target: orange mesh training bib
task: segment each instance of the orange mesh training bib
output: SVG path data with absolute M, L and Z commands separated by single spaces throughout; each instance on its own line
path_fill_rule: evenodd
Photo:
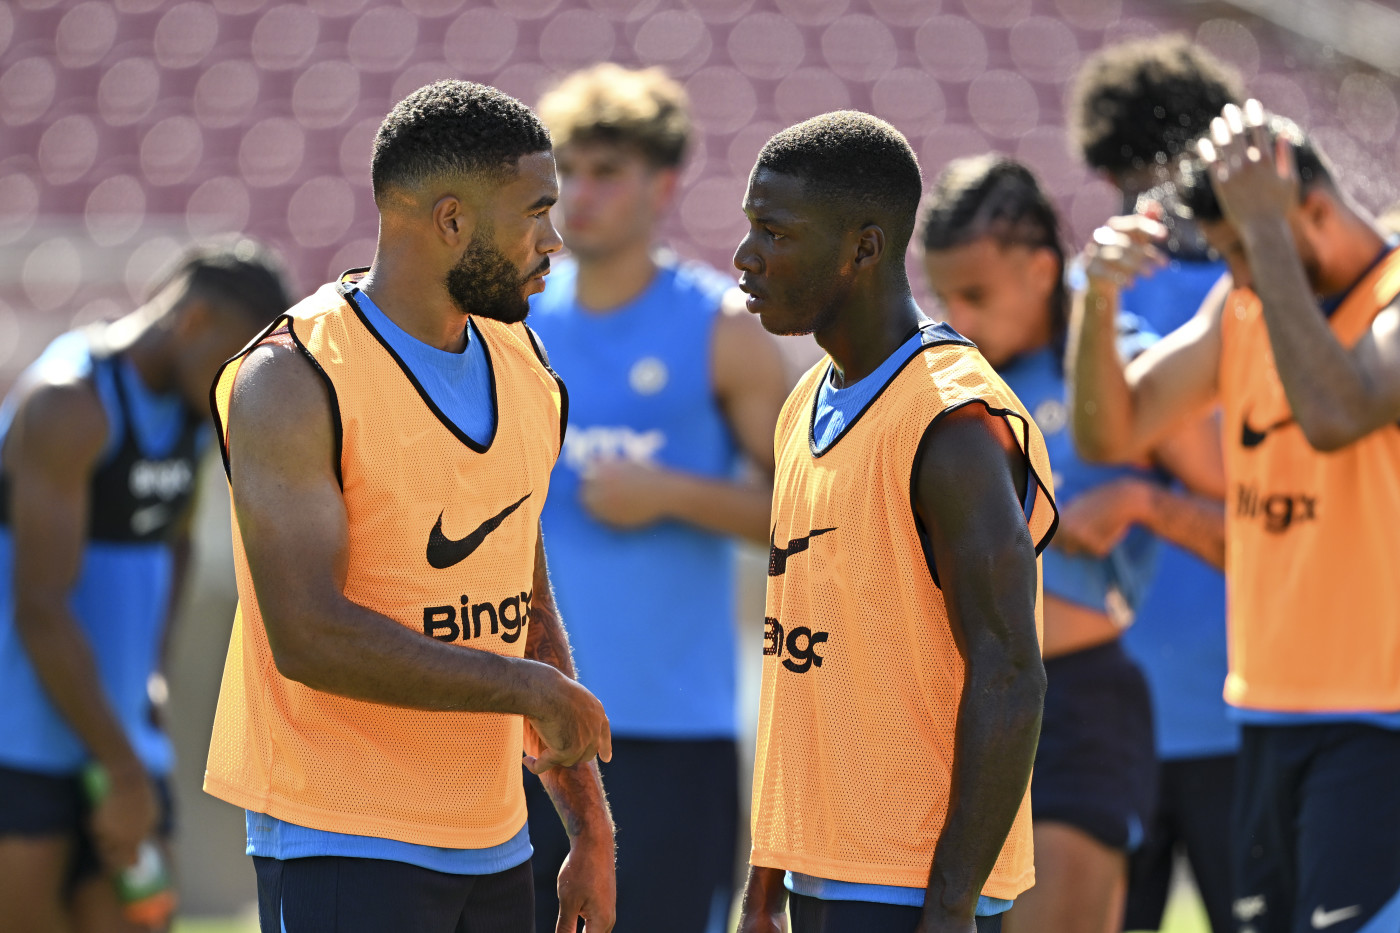
M 1231 498 L 1227 503 L 1227 568 L 1230 671 L 1224 697 L 1235 706 L 1272 711 L 1400 711 L 1400 433 L 1396 426 L 1382 427 L 1341 450 L 1325 454 L 1312 448 L 1294 420 L 1276 369 L 1260 301 L 1251 291 L 1237 290 L 1228 297 L 1223 313 L 1220 388 L 1224 408 L 1223 439 Z M 1367 274 L 1330 318 L 1331 330 L 1343 346 L 1351 347 L 1368 331 L 1376 315 L 1400 294 L 1400 250 L 1395 250 Z
M 498 423 L 495 438 L 483 449 L 444 419 L 358 309 L 347 303 L 351 285 L 326 285 L 274 324 L 272 339 L 293 340 L 326 377 L 341 448 L 337 462 L 350 529 L 346 597 L 423 635 L 473 649 L 521 658 L 526 644 L 539 518 L 560 444 L 565 404 L 562 385 L 536 354 L 526 327 L 474 318 L 491 368 Z M 274 666 L 234 511 L 233 535 L 239 603 L 221 689 L 205 779 L 205 791 L 241 807 L 311 828 L 452 848 L 484 848 L 506 842 L 522 828 L 526 814 L 521 779 L 522 717 L 515 715 L 417 711 L 343 698 L 285 679 Z M 214 385 L 215 415 L 225 445 L 231 389 L 244 354 L 225 365 Z
M 1029 526 L 1038 552 L 1047 543 L 1056 519 L 1044 440 L 1018 400 L 973 347 L 943 328 L 928 327 L 923 348 L 915 351 L 886 387 L 822 455 L 813 454 L 812 424 L 817 392 L 829 369 L 826 359 L 806 374 L 789 398 L 779 419 L 760 713 L 753 795 L 753 863 L 840 881 L 924 888 L 947 810 L 965 665 L 950 629 L 942 593 L 930 574 L 911 495 L 918 451 L 930 427 L 943 413 L 976 401 L 1006 418 L 1027 456 L 1036 493 Z M 1029 793 L 983 894 L 1012 899 L 1033 882 Z

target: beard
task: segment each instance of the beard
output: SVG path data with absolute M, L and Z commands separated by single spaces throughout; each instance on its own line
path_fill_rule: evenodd
M 505 255 L 493 246 L 490 228 L 477 228 L 466 251 L 445 277 L 445 285 L 450 298 L 463 313 L 511 324 L 525 321 L 530 309 L 524 290 L 529 280 L 549 269 L 549 260 L 546 256 L 541 265 L 523 277 Z

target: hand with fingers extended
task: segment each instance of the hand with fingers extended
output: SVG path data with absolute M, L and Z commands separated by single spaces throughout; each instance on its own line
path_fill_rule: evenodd
M 1094 232 L 1082 255 L 1086 278 L 1093 289 L 1117 291 L 1132 284 L 1137 278 L 1150 274 L 1166 264 L 1166 255 L 1162 248 L 1168 234 L 1167 228 L 1155 217 L 1147 213 L 1112 217 Z
M 1259 221 L 1273 222 L 1284 219 L 1299 202 L 1300 183 L 1291 142 L 1270 129 L 1268 116 L 1259 101 L 1250 98 L 1242 109 L 1231 103 L 1212 122 L 1209 137 L 1199 140 L 1197 148 L 1225 218 L 1242 230 Z
M 536 754 L 526 754 L 524 764 L 532 773 L 539 774 L 556 767 L 570 767 L 597 757 L 606 762 L 611 760 L 612 753 L 609 721 L 600 701 L 580 683 L 556 670 L 551 680 L 551 688 L 536 714 L 528 717 L 527 742 L 532 731 L 539 747 L 530 749 Z

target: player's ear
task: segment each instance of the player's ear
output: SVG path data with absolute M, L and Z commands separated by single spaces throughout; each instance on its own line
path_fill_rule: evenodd
M 680 170 L 672 167 L 653 168 L 651 182 L 651 199 L 654 212 L 659 213 L 669 208 L 674 199 L 679 183 Z
M 188 294 L 171 309 L 167 316 L 171 334 L 182 340 L 189 340 L 203 333 L 212 323 L 217 309 L 206 299 L 195 293 Z
M 1330 225 L 1337 217 L 1337 202 L 1330 192 L 1320 185 L 1303 192 L 1300 199 L 1299 214 L 1305 225 L 1314 230 L 1322 229 Z
M 879 262 L 885 251 L 886 243 L 886 234 L 878 224 L 869 223 L 861 227 L 857 234 L 855 246 L 854 264 L 857 269 L 873 267 Z
M 433 204 L 431 212 L 432 227 L 437 237 L 447 246 L 455 249 L 463 247 L 470 241 L 477 222 L 477 211 L 465 201 L 454 194 L 445 194 Z
M 1061 276 L 1060 262 L 1058 257 L 1052 249 L 1043 246 L 1031 250 L 1028 261 L 1027 272 L 1036 295 L 1049 296 L 1057 285 Z

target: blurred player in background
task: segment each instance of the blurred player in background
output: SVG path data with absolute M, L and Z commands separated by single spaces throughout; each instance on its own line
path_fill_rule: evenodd
M 1161 924 L 1177 855 L 1187 858 L 1215 933 L 1230 930 L 1229 827 L 1239 726 L 1229 720 L 1221 691 L 1227 671 L 1224 574 L 1187 550 L 1165 540 L 1158 564 L 1122 644 L 1144 670 L 1152 699 L 1158 762 L 1158 795 L 1144 843 L 1131 857 L 1124 930 L 1156 930 Z M 1080 71 L 1070 102 L 1076 147 L 1087 164 L 1121 191 L 1123 215 L 1136 213 L 1171 198 L 1174 170 L 1181 157 L 1227 103 L 1243 101 L 1238 77 L 1202 49 L 1177 35 L 1114 45 L 1092 56 Z M 1168 334 L 1189 320 L 1227 271 L 1191 221 L 1166 213 L 1172 227 L 1165 248 L 1167 264 L 1123 289 L 1120 305 L 1158 334 Z M 1217 498 L 1223 498 L 1223 461 L 1215 428 L 1203 436 L 1206 449 L 1193 459 L 1179 454 L 1171 465 L 1192 488 Z
M 911 294 L 904 263 L 923 185 L 916 158 L 899 131 L 870 115 L 847 111 L 812 118 L 772 137 L 757 158 L 744 203 L 750 229 L 734 255 L 749 306 L 773 334 L 812 334 L 830 356 L 805 374 L 783 408 L 778 427 L 762 688 L 753 798 L 753 848 L 740 928 L 745 933 L 782 931 L 785 900 L 796 933 L 999 930 L 1001 912 L 1033 882 L 1028 786 L 1046 683 L 1038 643 L 1040 600 L 1038 553 L 1054 530 L 1055 514 L 1044 442 L 1013 394 L 966 339 L 923 316 Z
M 1178 193 L 1210 243 L 1228 261 L 1234 290 L 1217 292 L 1193 319 L 1123 369 L 1112 349 L 1121 285 L 1159 259 L 1167 228 L 1145 217 L 1116 218 L 1088 246 L 1088 282 L 1071 351 L 1074 367 L 1072 422 L 1085 455 L 1112 462 L 1136 459 L 1176 425 L 1221 402 L 1226 465 L 1230 664 L 1225 695 L 1243 726 L 1233 830 L 1236 929 L 1270 933 L 1311 929 L 1347 933 L 1394 930 L 1400 917 L 1400 594 L 1393 577 L 1400 555 L 1400 307 L 1400 253 L 1387 244 L 1374 221 L 1343 194 L 1317 148 L 1288 121 L 1266 118 L 1257 101 L 1227 106 L 1200 145 L 1202 161 L 1185 165 Z
M 1153 571 L 1158 543 L 1147 529 L 1219 555 L 1223 538 L 1218 506 L 1169 492 L 1149 468 L 1090 466 L 1076 455 L 1068 429 L 1063 366 L 1069 299 L 1059 221 L 1047 195 L 1027 167 L 998 155 L 953 161 L 932 186 L 923 220 L 924 265 L 930 286 L 948 312 L 949 324 L 972 340 L 1037 421 L 1049 451 L 1062 518 L 1053 543 L 1044 554 L 1044 656 L 1048 687 L 1031 791 L 1034 826 L 1036 883 L 1006 916 L 1007 931 L 1103 933 L 1116 928 L 1122 909 L 1127 856 L 1139 845 L 1152 808 L 1154 780 L 1151 708 L 1144 677 L 1119 643 Z M 1136 321 L 1120 321 L 1120 352 L 1129 359 L 1156 338 Z M 1178 445 L 1209 446 L 1209 428 L 1205 424 Z
M 556 265 L 546 292 L 533 299 L 532 320 L 570 388 L 570 426 L 543 518 L 554 575 L 581 676 L 608 709 L 617 755 L 604 769 L 618 834 L 619 931 L 703 931 L 712 910 L 719 929 L 727 921 L 733 880 L 738 810 L 734 561 L 731 536 L 768 543 L 774 425 L 787 390 L 781 356 L 774 341 L 746 311 L 732 280 L 710 267 L 681 260 L 658 244 L 657 227 L 673 200 L 692 129 L 684 90 L 659 69 L 635 71 L 606 63 L 570 76 L 542 99 L 539 110 L 557 146 L 563 238 L 572 258 Z M 536 873 L 537 929 L 552 930 L 554 880 L 568 844 L 539 782 L 527 777 Z M 738 476 L 740 455 L 755 463 L 761 482 Z
M 187 567 L 188 529 L 199 457 L 208 442 L 208 387 L 218 367 L 286 307 L 288 296 L 278 265 L 261 245 L 243 239 L 190 250 L 168 273 L 143 305 L 125 318 L 62 335 L 27 369 L 0 408 L 0 769 L 0 931 L 127 930 L 113 876 L 134 863 L 139 845 L 152 836 L 164 847 L 172 831 L 168 778 L 174 757 L 153 705 L 160 697 L 167 628 Z M 80 772 L 93 762 L 105 769 L 110 790 L 94 808 L 87 800 Z
M 560 930 L 608 933 L 614 912 L 612 832 L 593 756 L 609 757 L 607 722 L 599 702 L 573 679 L 568 645 L 552 598 L 538 524 L 565 426 L 566 395 L 524 318 L 560 243 L 549 216 L 558 188 L 548 132 L 527 107 L 491 87 L 447 80 L 417 90 L 394 108 L 377 131 L 371 173 L 381 229 L 373 266 L 325 286 L 278 320 L 275 330 L 222 370 L 214 391 L 235 513 L 235 558 L 240 600 L 214 726 L 205 787 L 247 811 L 248 851 L 255 859 L 263 931 L 532 933 L 534 899 L 520 760 L 540 773 L 569 831 L 570 855 L 560 877 Z

